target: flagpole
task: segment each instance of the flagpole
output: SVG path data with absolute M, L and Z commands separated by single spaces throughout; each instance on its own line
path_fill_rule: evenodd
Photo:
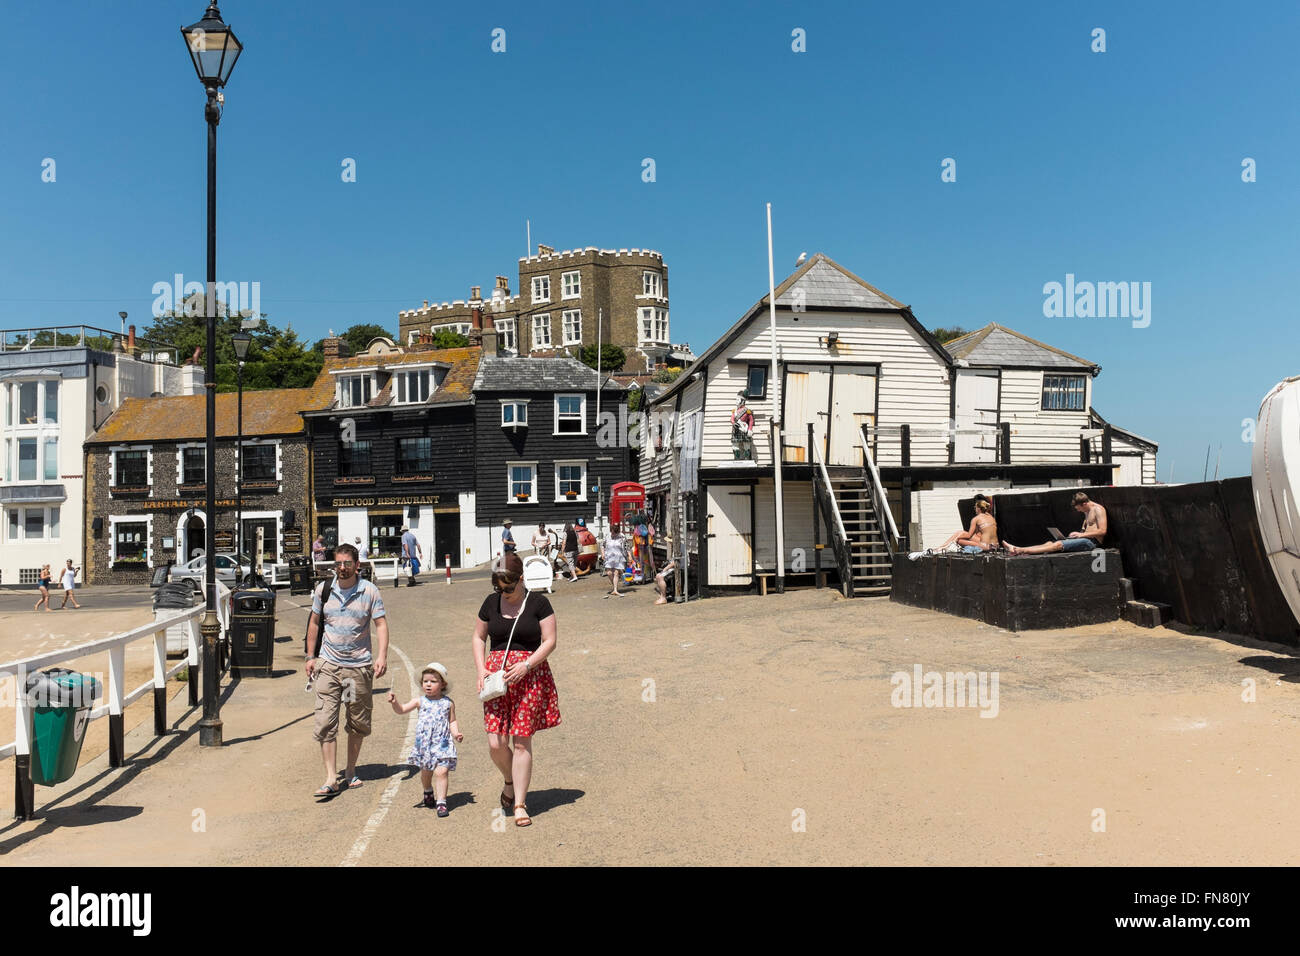
M 775 584 L 777 593 L 783 593 L 785 572 L 784 551 L 782 454 L 780 403 L 776 317 L 771 205 L 770 201 L 766 206 L 769 274 L 769 308 L 771 351 L 770 393 L 772 406 L 771 422 L 775 501 L 776 557 L 777 564 Z

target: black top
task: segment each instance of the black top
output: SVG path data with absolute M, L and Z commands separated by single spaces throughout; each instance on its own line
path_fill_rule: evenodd
M 546 595 L 538 593 L 528 594 L 521 616 L 514 628 L 514 638 L 510 639 L 511 626 L 515 623 L 514 618 L 501 616 L 501 596 L 498 592 L 486 596 L 478 614 L 479 619 L 487 622 L 490 641 L 489 651 L 504 650 L 509 638 L 511 650 L 525 650 L 531 652 L 539 649 L 541 641 L 541 621 L 555 613 Z
M 571 527 L 565 534 L 563 549 L 566 552 L 576 552 L 578 550 L 577 545 L 577 538 L 576 531 Z

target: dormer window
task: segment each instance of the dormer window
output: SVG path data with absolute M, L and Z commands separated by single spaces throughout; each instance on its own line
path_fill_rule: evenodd
M 501 424 L 503 428 L 515 429 L 528 427 L 528 402 L 524 400 L 501 400 Z
M 372 377 L 368 374 L 340 376 L 338 386 L 338 406 L 342 408 L 359 407 L 369 402 L 373 396 Z
M 422 369 L 396 372 L 394 376 L 395 382 L 395 403 L 400 404 L 417 404 L 426 402 L 429 397 L 431 385 L 431 369 Z

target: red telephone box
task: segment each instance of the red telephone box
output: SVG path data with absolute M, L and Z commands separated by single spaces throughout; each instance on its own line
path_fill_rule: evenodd
M 612 522 L 621 523 L 624 519 L 624 514 L 631 515 L 644 510 L 645 506 L 645 490 L 644 486 L 635 482 L 626 481 L 612 485 L 610 491 L 610 518 Z

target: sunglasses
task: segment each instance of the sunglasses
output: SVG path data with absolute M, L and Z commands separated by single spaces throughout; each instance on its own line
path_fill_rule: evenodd
M 350 560 L 345 560 L 341 561 L 336 561 L 335 564 L 338 567 L 349 568 L 354 566 L 354 562 Z

